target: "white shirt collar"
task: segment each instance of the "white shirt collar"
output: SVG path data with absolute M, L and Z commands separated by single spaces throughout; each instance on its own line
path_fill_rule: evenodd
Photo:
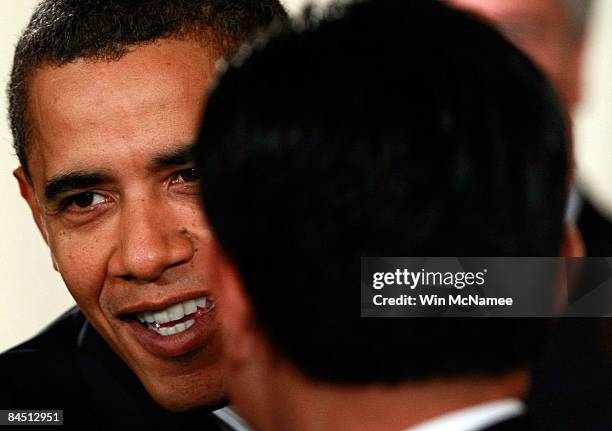
M 233 410 L 232 406 L 228 406 L 214 411 L 211 413 L 220 420 L 219 424 L 224 431 L 250 431 L 250 428 L 244 419 L 240 416 Z
M 514 398 L 506 398 L 461 409 L 438 417 L 427 421 L 405 430 L 406 431 L 476 431 L 523 414 L 526 409 L 524 404 L 521 400 Z

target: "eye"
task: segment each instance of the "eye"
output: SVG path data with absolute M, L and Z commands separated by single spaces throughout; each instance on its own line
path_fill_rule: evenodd
M 184 169 L 179 171 L 174 174 L 173 183 L 189 183 L 196 182 L 200 180 L 200 174 L 197 168 L 193 167 L 192 168 Z
M 62 208 L 66 209 L 73 206 L 77 209 L 88 209 L 94 206 L 105 202 L 106 198 L 102 195 L 98 193 L 92 192 L 83 192 L 69 197 L 65 199 L 62 203 Z

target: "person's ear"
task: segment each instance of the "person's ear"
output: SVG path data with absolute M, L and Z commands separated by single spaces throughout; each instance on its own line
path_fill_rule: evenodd
M 559 315 L 566 309 L 574 284 L 582 269 L 582 264 L 581 260 L 571 259 L 563 259 L 563 264 L 561 272 L 560 270 L 558 281 L 555 287 L 554 298 L 554 312 Z M 570 222 L 566 222 L 564 229 L 564 237 L 560 257 L 566 258 L 585 257 L 585 247 L 579 230 L 576 225 Z
M 561 252 L 561 257 L 583 257 L 586 255 L 586 251 L 582 236 L 578 228 L 575 224 L 571 223 L 566 223 L 564 229 L 564 237 L 563 244 Z
M 26 176 L 24 168 L 21 166 L 13 171 L 13 176 L 17 179 L 21 195 L 27 203 L 31 210 L 35 222 L 45 242 L 48 244 L 48 234 L 42 216 L 39 203 L 38 203 L 33 186 Z
M 270 351 L 264 335 L 256 319 L 253 307 L 244 288 L 242 279 L 235 265 L 230 259 L 224 256 L 220 272 L 220 281 L 217 294 L 220 312 L 220 318 L 224 339 L 225 354 L 229 368 L 254 365 L 256 362 L 261 364 L 264 359 L 269 357 Z
M 13 176 L 17 179 L 21 195 L 27 203 L 31 210 L 35 222 L 46 244 L 49 245 L 48 236 L 48 232 L 44 223 L 41 212 L 39 203 L 38 203 L 32 183 L 26 176 L 24 168 L 21 166 L 13 171 Z M 58 267 L 52 253 L 51 258 L 53 268 L 58 272 Z
M 569 103 L 570 108 L 575 111 L 575 109 L 582 100 L 585 92 L 585 80 L 586 58 L 586 44 L 588 35 L 582 37 L 581 41 L 577 42 L 576 47 L 572 51 L 568 73 L 572 73 L 571 82 L 571 91 Z

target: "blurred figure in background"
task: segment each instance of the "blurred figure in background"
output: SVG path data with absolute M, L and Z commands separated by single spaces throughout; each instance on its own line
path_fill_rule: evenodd
M 452 5 L 475 12 L 496 25 L 501 32 L 527 54 L 551 79 L 568 112 L 571 113 L 580 99 L 580 82 L 581 70 L 580 63 L 584 43 L 586 26 L 591 0 L 446 0 Z

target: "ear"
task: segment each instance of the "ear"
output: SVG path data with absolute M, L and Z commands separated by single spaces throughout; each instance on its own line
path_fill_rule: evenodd
M 586 254 L 584 243 L 580 232 L 578 228 L 575 224 L 571 223 L 566 223 L 564 230 L 564 240 L 561 252 L 561 257 L 584 257 Z
M 21 195 L 27 203 L 31 210 L 35 222 L 44 240 L 48 245 L 48 234 L 44 223 L 42 217 L 39 204 L 32 184 L 25 174 L 24 168 L 21 166 L 13 171 L 13 176 L 17 179 Z
M 219 283 L 216 290 L 224 352 L 224 361 L 228 395 L 242 416 L 252 424 L 255 429 L 263 429 L 265 424 L 274 423 L 278 418 L 278 398 L 287 396 L 287 374 L 281 373 L 288 367 L 282 368 L 285 363 L 272 347 L 256 318 L 256 314 L 236 265 L 224 256 L 224 262 L 218 266 L 220 271 Z
M 573 74 L 571 83 L 570 106 L 574 111 L 576 107 L 582 100 L 585 90 L 584 86 L 585 84 L 586 52 L 585 43 L 586 45 L 586 37 L 583 38 L 572 51 L 572 55 L 570 59 L 569 71 L 567 72 Z
M 224 255 L 220 267 L 220 282 L 218 287 L 217 298 L 220 308 L 220 317 L 224 338 L 225 354 L 228 365 L 236 371 L 236 367 L 249 367 L 255 364 L 262 365 L 270 360 L 272 351 L 260 326 L 257 321 L 253 307 L 244 288 L 244 284 L 235 264 L 229 258 Z
M 559 315 L 564 311 L 568 304 L 568 301 L 571 295 L 571 290 L 582 268 L 581 260 L 567 259 L 559 276 L 559 280 L 556 286 L 554 294 L 554 311 Z M 581 234 L 576 225 L 570 222 L 565 224 L 564 231 L 564 239 L 561 251 L 561 257 L 581 257 L 585 256 L 585 249 Z

